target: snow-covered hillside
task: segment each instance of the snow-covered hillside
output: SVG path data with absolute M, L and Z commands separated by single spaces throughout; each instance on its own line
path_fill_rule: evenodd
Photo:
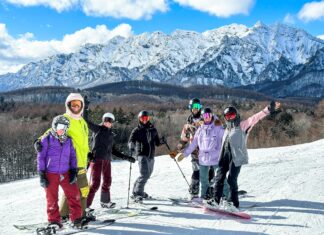
M 243 166 L 239 178 L 239 188 L 248 191 L 248 196 L 240 200 L 242 205 L 256 202 L 259 206 L 247 211 L 253 216 L 250 221 L 206 214 L 200 209 L 181 206 L 173 206 L 167 201 L 149 202 L 152 204 L 156 203 L 159 209 L 149 215 L 123 219 L 112 225 L 92 232 L 86 230 L 83 234 L 108 234 L 112 235 L 141 234 L 196 234 L 204 235 L 211 234 L 289 234 L 293 235 L 302 234 L 324 234 L 324 153 L 323 149 L 324 139 L 315 142 L 300 145 L 276 148 L 249 150 L 251 164 Z M 12 225 L 17 224 L 37 223 L 46 220 L 46 214 L 44 192 L 39 185 L 39 180 L 37 178 L 0 185 L 0 216 L 2 224 L 0 228 L 0 234 L 27 234 L 15 229 Z M 168 156 L 158 156 L 156 160 L 154 173 L 146 188 L 146 192 L 159 198 L 178 197 L 187 197 L 187 186 L 176 165 Z M 129 163 L 117 161 L 112 164 L 113 174 L 112 195 L 115 202 L 122 207 L 126 205 Z M 180 164 L 188 178 L 190 178 L 191 168 L 190 159 L 185 159 Z M 132 178 L 133 183 L 138 173 L 136 163 L 133 167 Z M 94 208 L 98 208 L 98 195 L 94 203 Z
M 168 36 L 162 32 L 145 33 L 127 38 L 117 37 L 111 39 L 106 45 L 86 45 L 77 52 L 66 55 L 62 54 L 56 55 L 37 62 L 33 62 L 26 65 L 17 73 L 0 75 L 0 91 L 6 91 L 21 88 L 49 85 L 68 86 L 76 88 L 86 88 L 108 83 L 133 80 L 149 80 L 180 85 L 193 85 L 197 84 L 208 85 L 224 85 L 230 87 L 253 84 L 268 81 L 279 81 L 298 76 L 304 65 L 315 56 L 317 51 L 324 47 L 324 41 L 314 37 L 303 30 L 282 24 L 267 26 L 259 22 L 250 28 L 243 25 L 233 24 L 200 33 L 182 30 L 177 30 Z M 299 82 L 307 86 L 311 85 L 306 78 Z M 311 71 L 323 70 L 322 64 Z M 316 84 L 324 85 L 321 78 Z

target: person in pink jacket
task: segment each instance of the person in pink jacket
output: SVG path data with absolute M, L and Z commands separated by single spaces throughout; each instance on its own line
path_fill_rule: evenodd
M 228 173 L 227 181 L 230 187 L 230 191 L 226 202 L 224 201 L 223 209 L 228 210 L 233 212 L 237 212 L 239 207 L 238 190 L 237 180 L 242 165 L 248 164 L 248 155 L 246 143 L 248 135 L 253 127 L 261 120 L 265 118 L 267 115 L 276 113 L 280 107 L 280 103 L 272 101 L 270 105 L 266 107 L 261 111 L 255 114 L 246 120 L 241 121 L 239 113 L 236 108 L 231 106 L 226 108 L 223 113 L 226 123 L 226 128 L 222 139 L 221 148 L 221 152 L 218 164 L 219 167 L 216 176 L 215 197 L 207 202 L 207 206 L 219 208 L 219 204 L 222 196 L 225 178 L 227 173 Z

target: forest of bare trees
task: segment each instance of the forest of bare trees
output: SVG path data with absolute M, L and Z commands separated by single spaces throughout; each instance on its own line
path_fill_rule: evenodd
M 64 104 L 52 104 L 16 103 L 12 101 L 4 101 L 0 97 L 0 182 L 4 182 L 27 178 L 31 177 L 37 174 L 36 165 L 36 154 L 33 148 L 33 141 L 49 128 L 53 117 L 57 115 L 65 112 Z M 141 110 L 146 109 L 151 111 L 153 115 L 153 121 L 160 133 L 166 137 L 172 148 L 174 148 L 179 138 L 182 127 L 189 113 L 187 109 L 188 100 L 179 100 L 175 101 L 171 99 L 148 99 L 146 96 L 141 99 L 134 99 L 135 96 L 130 95 L 117 99 L 113 102 L 99 103 L 91 103 L 90 108 L 91 108 L 90 117 L 94 122 L 100 123 L 101 117 L 104 112 L 113 112 L 118 121 L 114 126 L 114 131 L 117 135 L 115 139 L 118 147 L 123 151 L 127 152 L 126 142 L 131 131 L 137 124 L 137 113 Z M 251 133 L 248 142 L 248 147 L 253 148 L 282 146 L 310 142 L 324 137 L 324 99 L 315 105 L 302 104 L 282 101 L 282 112 L 273 118 L 267 118 L 256 126 Z M 256 102 L 251 100 L 224 102 L 206 98 L 203 102 L 205 107 L 210 106 L 220 118 L 222 111 L 227 105 L 235 105 L 240 111 L 243 119 L 248 117 L 264 108 L 269 103 L 265 101 Z M 161 147 L 156 150 L 158 155 L 167 153 L 166 147 Z

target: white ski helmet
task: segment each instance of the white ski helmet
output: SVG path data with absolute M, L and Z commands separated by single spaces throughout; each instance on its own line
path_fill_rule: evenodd
M 104 122 L 106 118 L 110 118 L 112 121 L 115 121 L 115 116 L 111 113 L 105 113 L 102 117 L 102 122 Z

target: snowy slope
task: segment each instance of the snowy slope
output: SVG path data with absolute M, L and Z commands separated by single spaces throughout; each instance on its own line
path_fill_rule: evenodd
M 294 146 L 266 149 L 249 150 L 250 158 L 250 164 L 242 167 L 239 179 L 239 188 L 249 191 L 249 196 L 240 200 L 242 205 L 257 201 L 259 206 L 249 211 L 253 218 L 249 221 L 245 221 L 226 217 L 206 214 L 200 209 L 180 206 L 171 206 L 168 201 L 158 201 L 159 210 L 143 217 L 137 217 L 121 220 L 113 225 L 93 232 L 86 232 L 82 234 L 110 234 L 114 235 L 157 234 L 255 234 L 324 234 L 323 218 L 324 212 L 324 153 L 323 149 L 324 139 L 315 142 Z M 17 224 L 35 223 L 46 220 L 44 193 L 36 178 L 7 184 L 2 184 L 0 188 L 0 206 L 1 212 L 0 217 L 2 224 L 0 234 L 27 234 L 16 230 L 12 225 Z M 149 194 L 163 198 L 172 197 L 184 197 L 188 194 L 186 184 L 173 160 L 166 156 L 156 157 L 155 171 L 146 188 Z M 120 205 L 126 205 L 129 163 L 116 161 L 112 164 L 113 174 L 112 195 L 115 202 Z M 191 168 L 189 158 L 180 163 L 188 179 L 190 177 Z M 133 164 L 132 183 L 138 174 L 137 166 Z M 94 208 L 98 208 L 98 195 L 94 203 Z

